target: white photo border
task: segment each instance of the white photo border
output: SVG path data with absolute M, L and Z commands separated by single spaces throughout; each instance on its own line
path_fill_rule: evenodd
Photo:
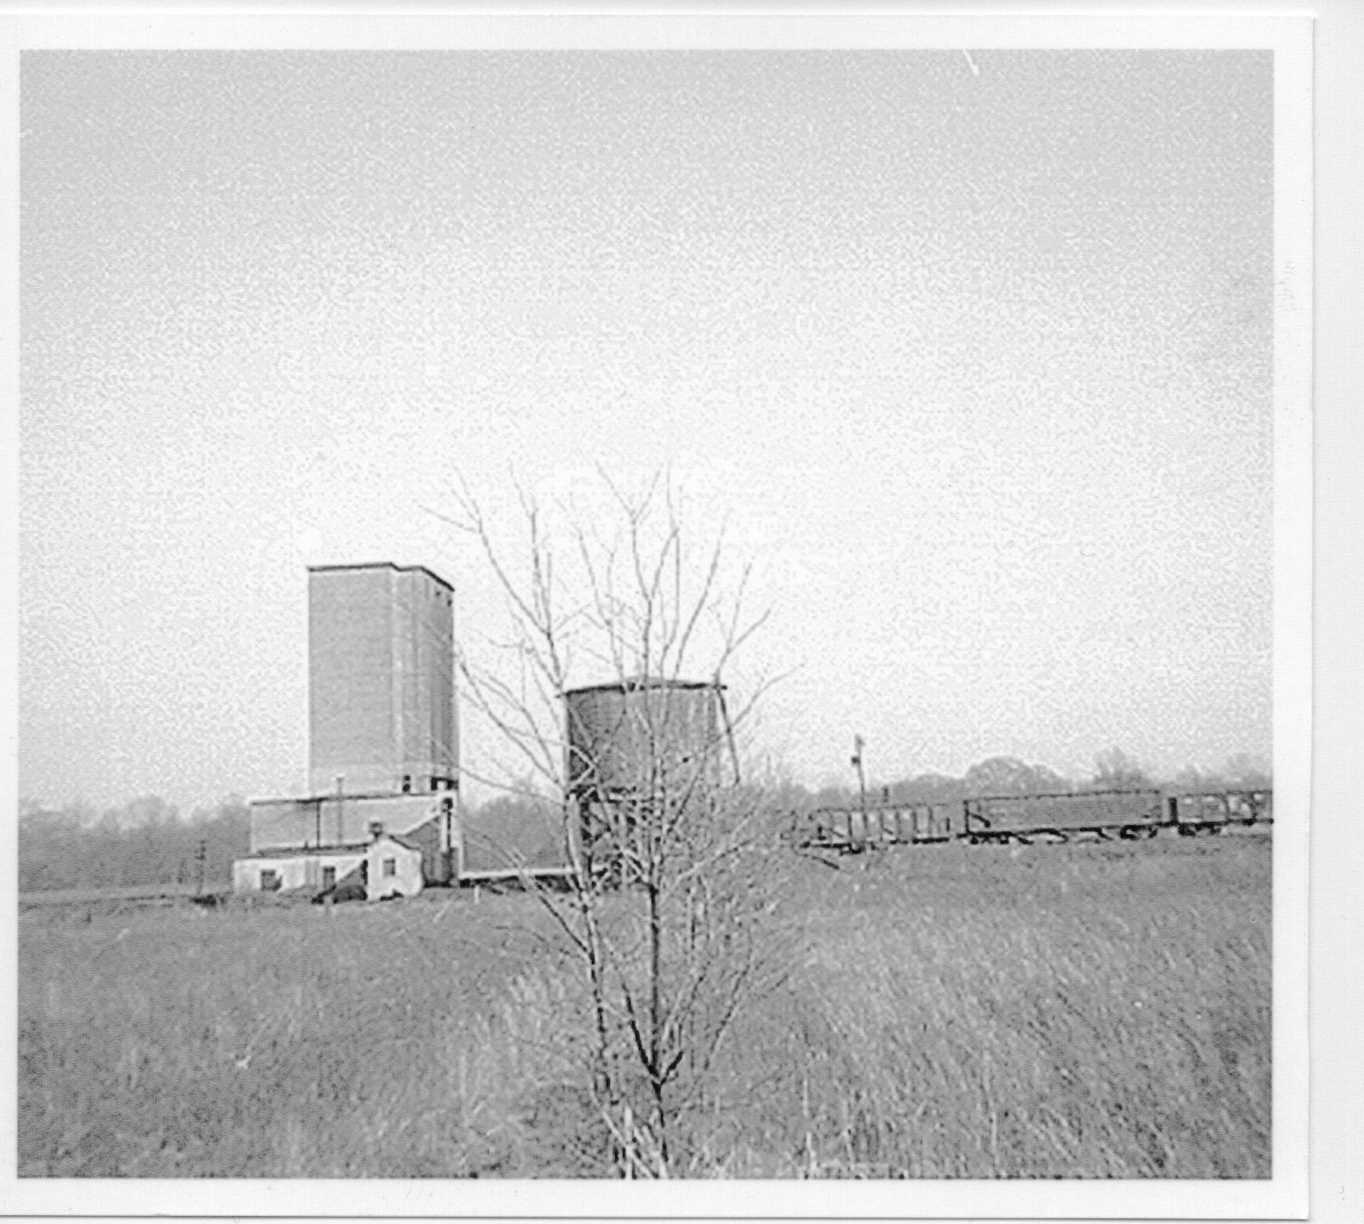
M 1312 755 L 1312 412 L 1313 22 L 1303 14 L 1162 16 L 1123 14 L 921 16 L 878 10 L 863 14 L 574 12 L 412 14 L 210 12 L 191 15 L 86 10 L 10 17 L 0 27 L 0 99 L 9 135 L 0 142 L 6 245 L 17 252 L 18 63 L 21 51 L 58 48 L 267 49 L 946 48 L 1190 48 L 1269 49 L 1275 53 L 1274 762 L 1276 793 L 1274 900 L 1273 1178 L 1263 1181 L 1102 1181 L 694 1182 L 663 1184 L 539 1181 L 212 1181 L 16 1179 L 15 1099 L 0 1093 L 0 1211 L 29 1215 L 323 1216 L 746 1217 L 912 1217 L 1228 1219 L 1305 1219 L 1308 1205 L 1308 821 Z M 6 991 L 0 1034 L 4 1065 L 15 1069 L 15 991 Z M 0 311 L 0 330 L 14 337 L 18 317 L 17 280 Z M 11 982 L 17 959 L 15 928 L 7 923 L 0 953 Z M 17 403 L 17 354 L 8 351 L 1 372 L 10 403 Z M 6 463 L 17 470 L 17 418 L 6 419 Z M 0 848 L 17 862 L 14 823 L 0 821 Z M 15 875 L 7 873 L 3 893 L 13 916 Z

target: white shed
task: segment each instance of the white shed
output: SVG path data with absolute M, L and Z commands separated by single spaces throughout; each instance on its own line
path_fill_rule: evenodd
M 301 890 L 326 891 L 354 873 L 366 860 L 366 847 L 354 847 L 294 854 L 262 854 L 236 860 L 233 865 L 233 888 L 237 893 L 272 892 L 290 893 Z
M 371 901 L 414 896 L 421 892 L 424 884 L 422 865 L 422 852 L 420 846 L 400 836 L 379 832 L 366 851 L 367 899 Z

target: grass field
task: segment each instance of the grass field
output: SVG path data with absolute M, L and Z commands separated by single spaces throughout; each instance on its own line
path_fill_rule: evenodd
M 754 1002 L 721 1052 L 723 1089 L 689 1173 L 700 1176 L 1045 1177 L 1267 1177 L 1270 1172 L 1270 841 L 1262 836 L 1109 845 L 903 849 L 850 862 L 840 871 L 781 855 L 798 955 L 786 986 Z M 406 904 L 201 910 L 184 902 L 143 907 L 79 904 L 24 909 L 19 918 L 19 1173 L 24 1176 L 559 1176 L 601 1173 L 602 1145 L 584 1081 L 579 983 L 539 938 L 550 930 L 532 897 L 431 893 Z

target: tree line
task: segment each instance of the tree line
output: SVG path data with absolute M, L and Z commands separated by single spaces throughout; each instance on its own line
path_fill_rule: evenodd
M 185 814 L 158 796 L 144 796 L 101 812 L 80 801 L 55 809 L 31 800 L 21 800 L 18 825 L 19 889 L 24 892 L 58 889 L 128 887 L 174 884 L 221 888 L 230 882 L 232 861 L 248 853 L 250 820 L 247 802 L 234 794 L 209 807 L 198 807 Z
M 1160 777 L 1122 749 L 1114 747 L 1097 754 L 1092 774 L 1082 779 L 1067 777 L 1042 764 L 1031 764 L 1013 756 L 994 756 L 974 764 L 960 777 L 931 772 L 903 777 L 885 784 L 868 779 L 866 798 L 869 803 L 947 803 L 974 796 L 1051 794 L 1094 790 L 1155 789 L 1182 791 L 1267 788 L 1272 784 L 1270 771 L 1256 758 L 1248 754 L 1236 754 L 1218 769 L 1200 769 L 1189 765 L 1168 777 Z M 828 784 L 814 790 L 789 782 L 780 784 L 785 794 L 785 807 L 796 808 L 854 806 L 862 800 L 858 785 Z

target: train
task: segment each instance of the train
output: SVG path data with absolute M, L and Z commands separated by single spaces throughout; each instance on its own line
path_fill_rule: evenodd
M 1238 789 L 1179 792 L 1142 788 L 1040 794 L 971 796 L 945 803 L 887 803 L 819 808 L 793 814 L 783 839 L 795 849 L 808 852 L 857 853 L 899 845 L 931 845 L 957 842 L 971 845 L 1153 838 L 1164 829 L 1181 836 L 1217 835 L 1230 828 L 1273 825 L 1273 795 L 1271 789 Z

